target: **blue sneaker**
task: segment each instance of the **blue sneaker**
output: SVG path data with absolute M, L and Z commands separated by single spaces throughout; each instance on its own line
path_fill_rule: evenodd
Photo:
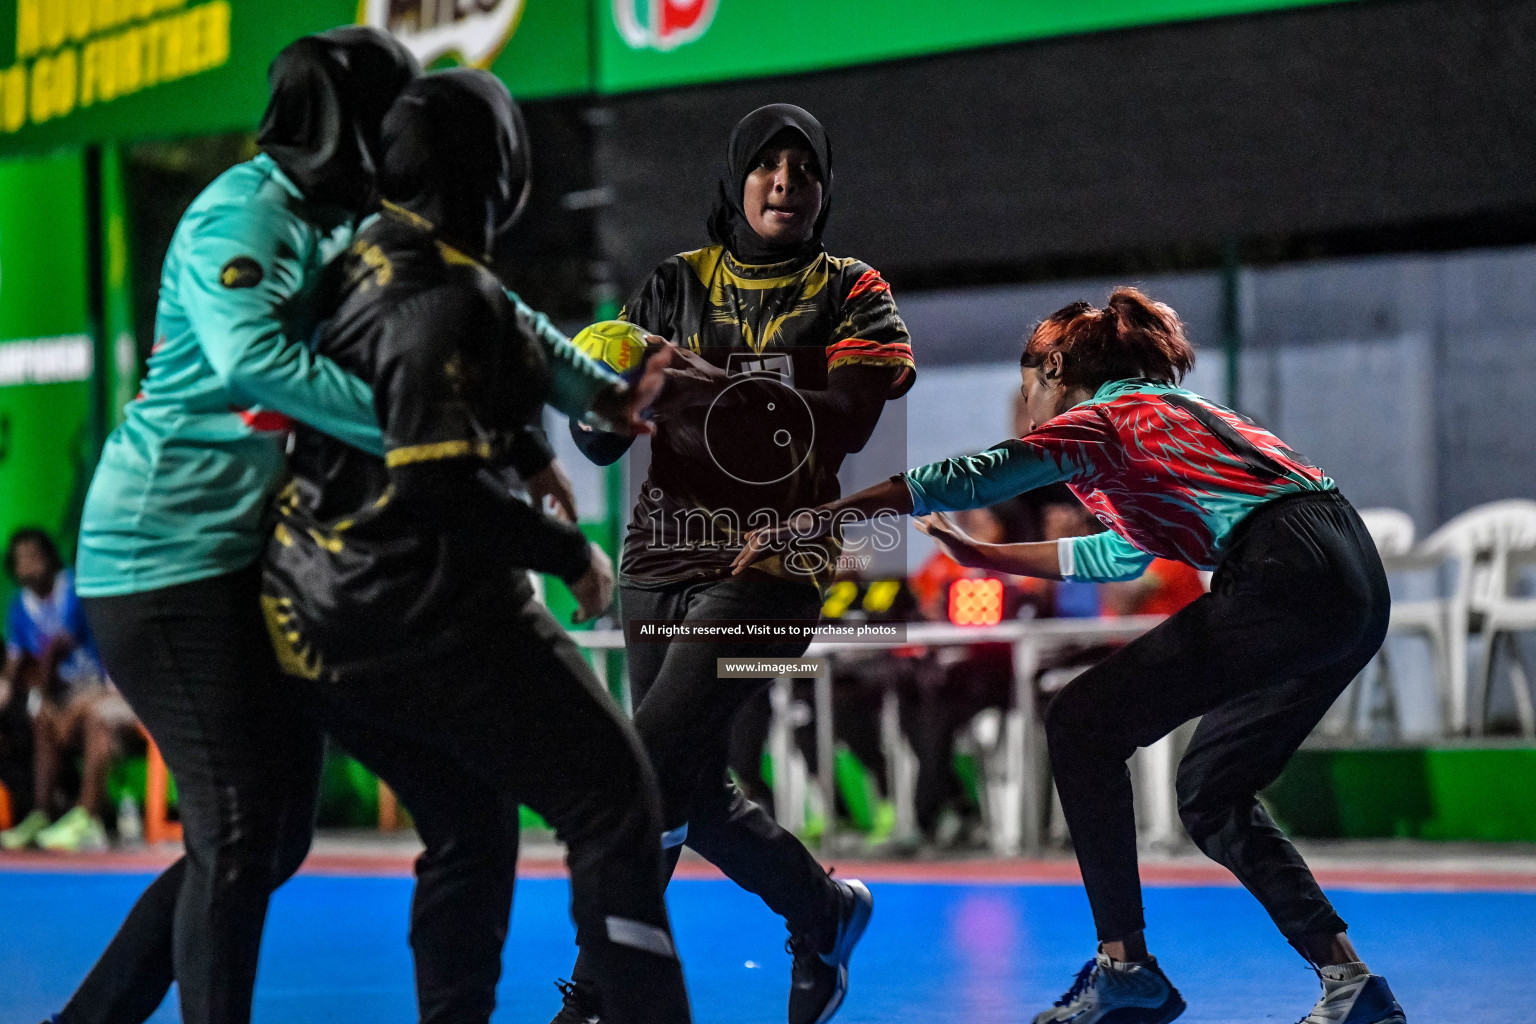
M 1072 986 L 1054 1005 L 1034 1017 L 1034 1024 L 1168 1024 L 1184 1012 L 1185 1003 L 1152 958 L 1134 963 L 1117 962 L 1101 952 L 1080 970 Z
M 818 949 L 812 936 L 793 935 L 785 946 L 793 957 L 788 1016 L 789 1024 L 826 1024 L 840 1008 L 848 989 L 848 965 L 854 949 L 865 930 L 872 914 L 873 900 L 869 889 L 860 880 L 835 881 L 838 892 L 837 924 L 829 947 Z
M 1406 1024 L 1406 1017 L 1384 978 L 1370 974 L 1364 964 L 1350 964 L 1337 967 L 1325 967 L 1318 971 L 1323 990 L 1322 996 L 1310 1012 L 1299 1024 Z

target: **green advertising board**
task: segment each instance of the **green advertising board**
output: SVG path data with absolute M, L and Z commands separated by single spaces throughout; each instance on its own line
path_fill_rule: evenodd
M 389 28 L 428 65 L 450 61 L 492 68 L 522 98 L 584 92 L 590 85 L 588 0 L 421 0 L 0 0 L 0 156 L 92 142 L 179 137 L 254 128 L 267 99 L 266 68 L 280 48 L 302 35 L 357 21 Z
M 95 457 L 92 412 L 92 375 L 96 362 L 87 297 L 85 164 L 81 154 L 0 163 L 0 544 L 18 525 L 39 525 L 66 541 Z
M 491 68 L 522 98 L 616 93 L 816 70 L 1070 34 L 1339 2 L 1332 0 L 970 0 L 958 4 L 923 0 L 0 0 L 0 157 L 84 143 L 187 136 L 253 128 L 265 103 L 265 70 L 278 49 L 298 36 L 343 24 L 362 23 L 389 29 L 428 65 L 456 62 Z
M 1234 15 L 1336 2 L 1340 0 L 960 0 L 617 0 L 607 0 L 598 35 L 598 86 L 602 92 L 614 93 L 808 71 L 1050 37 L 1174 21 Z

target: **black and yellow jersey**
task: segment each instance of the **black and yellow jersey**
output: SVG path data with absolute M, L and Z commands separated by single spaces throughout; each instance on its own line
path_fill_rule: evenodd
M 728 384 L 706 402 L 657 404 L 658 432 L 652 439 L 650 467 L 628 529 L 621 569 L 625 584 L 643 585 L 725 576 L 745 532 L 838 497 L 837 471 L 846 455 L 864 446 L 885 401 L 904 395 L 916 378 L 910 338 L 885 281 L 876 270 L 857 260 L 818 253 L 771 265 L 744 265 L 718 244 L 663 261 L 620 316 L 699 355 L 731 376 Z M 831 578 L 840 541 L 831 537 L 757 563 L 756 571 L 823 584 Z
M 277 501 L 275 525 L 267 548 L 264 607 L 284 669 L 304 677 L 334 676 L 401 658 L 418 659 L 484 627 L 486 619 L 522 606 L 532 595 L 524 567 L 577 577 L 587 568 L 588 544 L 576 528 L 550 519 L 514 498 L 496 475 L 503 467 L 542 469 L 549 456 L 526 452 L 530 424 L 538 422 L 548 386 L 548 364 L 532 329 L 485 267 L 434 237 L 418 219 L 396 213 L 366 224 L 337 266 L 340 293 L 335 312 L 318 337 L 315 348 L 370 385 L 386 448 L 382 457 L 360 451 L 312 429 L 299 428 L 290 460 L 292 479 Z

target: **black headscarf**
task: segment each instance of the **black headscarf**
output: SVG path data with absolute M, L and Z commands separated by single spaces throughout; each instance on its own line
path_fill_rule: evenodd
M 496 235 L 510 226 L 522 210 L 530 185 L 531 159 L 528 136 L 521 112 L 504 84 L 491 73 L 471 68 L 456 68 L 425 75 L 407 86 L 383 120 L 378 188 L 382 197 L 430 221 L 439 236 L 479 258 L 490 253 Z
M 257 133 L 257 141 L 310 200 L 343 206 L 359 213 L 367 203 L 375 171 L 380 122 L 401 90 L 421 73 L 418 62 L 395 38 L 375 28 L 346 26 L 298 39 L 283 49 L 272 62 L 268 74 L 271 97 Z
M 760 264 L 779 262 L 822 251 L 821 238 L 829 211 L 833 178 L 830 142 L 820 122 L 806 110 L 791 104 L 770 104 L 753 111 L 737 124 L 730 137 L 726 170 L 719 183 L 719 193 L 707 223 L 710 237 L 744 262 Z M 757 234 L 748 222 L 742 203 L 744 184 L 760 152 L 774 136 L 787 128 L 803 137 L 817 161 L 822 187 L 822 204 L 811 235 L 805 242 L 788 247 L 772 245 Z

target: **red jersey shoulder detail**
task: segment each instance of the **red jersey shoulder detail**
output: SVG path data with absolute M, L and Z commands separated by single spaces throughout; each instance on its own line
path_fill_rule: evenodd
M 845 298 L 845 301 L 850 301 L 863 296 L 890 292 L 890 287 L 876 270 L 872 268 L 865 271 L 857 280 Z

